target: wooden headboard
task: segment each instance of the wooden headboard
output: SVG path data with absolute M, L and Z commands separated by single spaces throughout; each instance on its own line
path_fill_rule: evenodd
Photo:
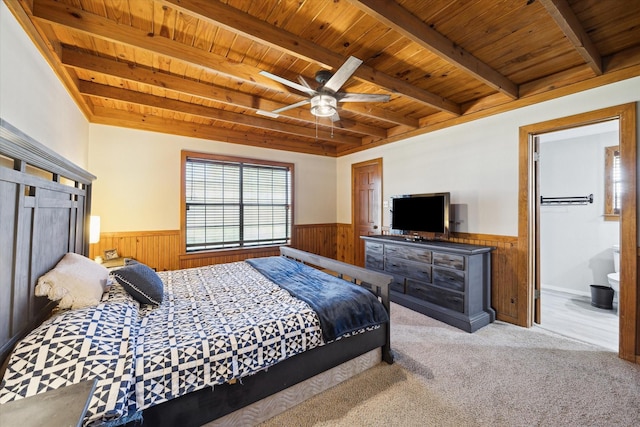
M 89 221 L 91 194 L 91 184 L 95 177 L 20 131 L 0 117 L 0 361 L 4 361 L 16 343 L 45 318 L 56 305 L 44 297 L 35 297 L 34 290 L 38 277 L 50 270 L 68 251 L 86 255 L 88 251 Z

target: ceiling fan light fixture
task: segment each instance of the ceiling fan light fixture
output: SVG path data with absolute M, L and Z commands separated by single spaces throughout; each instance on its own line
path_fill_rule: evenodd
M 336 98 L 330 95 L 317 95 L 312 97 L 310 101 L 311 107 L 311 113 L 318 117 L 331 117 L 336 113 L 337 109 L 337 102 Z

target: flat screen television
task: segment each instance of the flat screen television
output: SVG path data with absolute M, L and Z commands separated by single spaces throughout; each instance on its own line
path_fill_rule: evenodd
M 449 229 L 449 223 L 450 193 L 445 192 L 441 193 L 417 194 L 394 196 L 392 198 L 391 215 L 391 228 L 405 234 L 412 232 L 425 232 L 439 234 L 448 237 Z

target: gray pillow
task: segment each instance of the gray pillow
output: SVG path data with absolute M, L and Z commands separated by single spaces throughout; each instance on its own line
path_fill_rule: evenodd
M 112 272 L 113 277 L 138 301 L 143 304 L 160 305 L 163 299 L 163 295 L 164 287 L 163 283 L 155 271 L 144 264 L 140 263 L 135 263 L 118 269 Z

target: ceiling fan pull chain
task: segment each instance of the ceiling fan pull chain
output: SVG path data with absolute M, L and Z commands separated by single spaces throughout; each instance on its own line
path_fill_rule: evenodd
M 331 138 L 335 137 L 334 136 L 334 126 L 333 122 L 334 124 L 333 120 L 329 120 L 331 121 Z

